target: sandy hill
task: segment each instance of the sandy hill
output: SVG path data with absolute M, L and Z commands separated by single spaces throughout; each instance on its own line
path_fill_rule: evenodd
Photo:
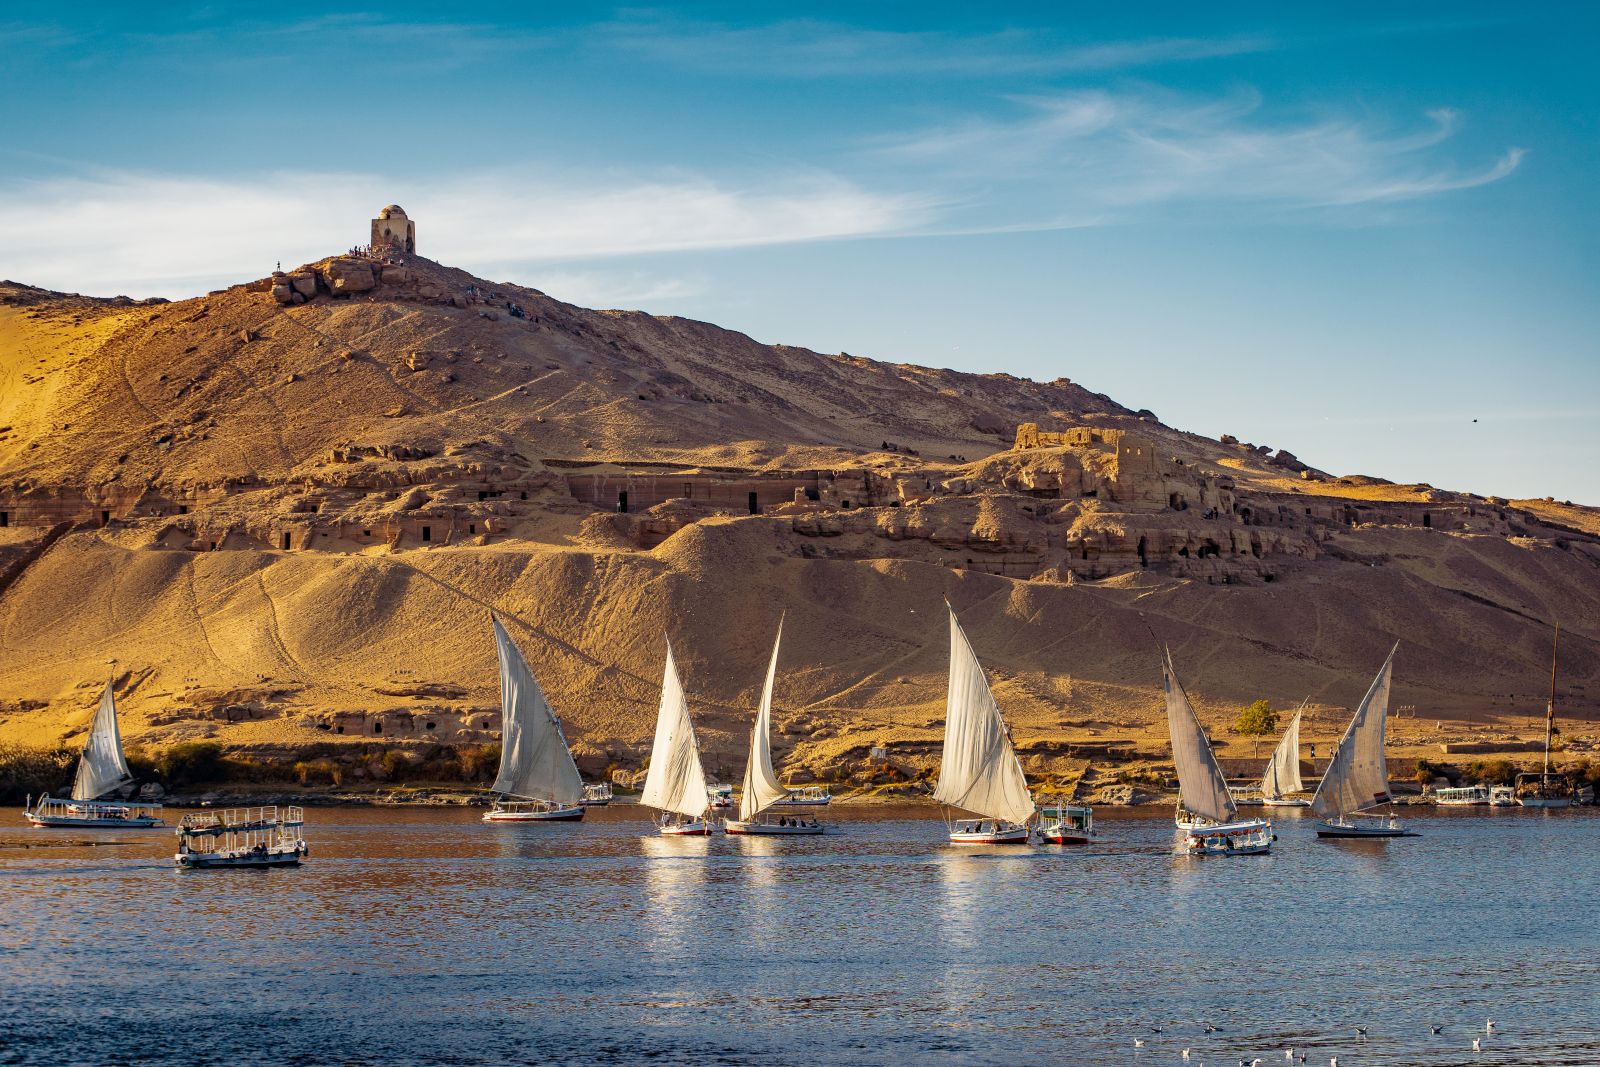
M 117 675 L 129 739 L 154 745 L 203 736 L 276 750 L 329 740 L 490 741 L 499 731 L 489 610 L 505 614 L 590 766 L 636 766 L 650 735 L 665 633 L 672 637 L 714 767 L 737 775 L 743 736 L 779 612 L 789 613 L 778 698 L 785 758 L 827 772 L 885 741 L 910 761 L 926 758 L 943 718 L 944 597 L 959 610 L 1021 744 L 1041 766 L 1112 741 L 1164 736 L 1150 629 L 1170 643 L 1190 691 L 1219 724 L 1251 698 L 1313 702 L 1313 735 L 1335 735 L 1393 641 L 1401 641 L 1397 688 L 1416 742 L 1525 728 L 1545 697 L 1551 621 L 1564 624 L 1560 701 L 1564 715 L 1593 718 L 1600 706 L 1600 515 L 1593 509 L 1327 475 L 1285 453 L 1185 434 L 1065 379 L 1040 383 L 769 346 L 700 321 L 584 309 L 408 255 L 336 257 L 188 302 L 99 300 L 0 282 L 0 738 L 74 742 L 88 725 L 95 687 Z

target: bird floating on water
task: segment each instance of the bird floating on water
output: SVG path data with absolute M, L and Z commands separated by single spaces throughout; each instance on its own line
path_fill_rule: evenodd
M 1475 1037 L 1472 1043 L 1472 1050 L 1475 1052 L 1481 1052 L 1481 1044 L 1480 1039 Z
M 1141 1048 L 1145 1047 L 1145 1043 L 1144 1039 L 1140 1038 L 1134 1038 L 1134 1048 Z
M 1191 1049 L 1186 1048 L 1181 1051 L 1181 1058 L 1185 1061 L 1190 1060 L 1191 1054 Z
M 1493 1033 L 1495 1029 L 1495 1021 L 1491 1018 L 1486 1021 L 1486 1033 Z
M 1435 1025 L 1430 1027 L 1431 1034 L 1436 1035 L 1440 1034 L 1442 1031 L 1442 1027 Z
M 1356 1028 L 1356 1033 L 1358 1037 L 1365 1037 L 1367 1034 L 1367 1028 L 1358 1026 Z
M 1293 1060 L 1294 1056 L 1294 1050 L 1291 1046 L 1290 1048 L 1285 1049 L 1284 1053 L 1286 1060 Z

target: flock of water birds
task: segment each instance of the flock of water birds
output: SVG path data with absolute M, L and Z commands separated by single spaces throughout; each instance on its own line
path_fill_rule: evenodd
M 1485 1020 L 1482 1033 L 1471 1038 L 1470 1051 L 1480 1053 L 1484 1051 L 1484 1041 L 1496 1033 L 1496 1023 L 1493 1017 Z M 1294 1064 L 1304 1064 L 1308 1062 L 1308 1052 L 1291 1046 L 1282 1049 L 1283 1061 Z M 1197 1067 L 1205 1067 L 1205 1061 L 1201 1059 L 1192 1047 L 1184 1047 L 1178 1050 L 1181 1062 L 1197 1064 Z M 1133 1048 L 1138 1052 L 1155 1052 L 1150 1043 L 1150 1038 L 1136 1036 L 1133 1040 Z M 1264 1067 L 1268 1061 L 1258 1056 L 1250 1059 L 1237 1058 L 1237 1067 Z M 1365 1042 L 1369 1035 L 1369 1027 L 1357 1026 L 1354 1031 L 1358 1042 Z M 1430 1037 L 1445 1037 L 1445 1027 L 1439 1025 L 1430 1025 Z M 1208 1023 L 1203 1031 L 1208 1035 L 1221 1033 L 1221 1028 Z M 1328 1062 L 1329 1067 L 1340 1067 L 1339 1055 L 1331 1055 Z M 1151 1027 L 1149 1033 L 1153 1035 L 1163 1035 L 1163 1027 Z

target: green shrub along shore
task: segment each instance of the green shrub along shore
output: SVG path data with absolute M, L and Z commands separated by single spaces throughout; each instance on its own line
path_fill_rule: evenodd
M 124 753 L 137 784 L 157 783 L 165 794 L 191 792 L 210 786 L 271 785 L 348 788 L 402 781 L 484 788 L 493 782 L 501 756 L 499 744 L 435 746 L 419 750 L 400 750 L 378 746 L 327 745 L 308 748 L 291 759 L 263 759 L 240 753 L 229 753 L 216 741 L 178 743 L 152 756 L 134 745 Z M 70 791 L 79 755 L 78 751 L 0 743 L 0 803 L 20 803 L 29 795 L 65 796 Z

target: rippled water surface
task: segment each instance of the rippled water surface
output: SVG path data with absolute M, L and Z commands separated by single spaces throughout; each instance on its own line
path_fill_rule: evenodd
M 1466 811 L 1416 817 L 1422 837 L 1388 842 L 1323 843 L 1291 811 L 1271 856 L 1178 858 L 1168 812 L 1101 813 L 1103 843 L 1090 849 L 951 849 L 941 821 L 928 810 L 831 809 L 836 837 L 665 839 L 649 835 L 644 811 L 619 806 L 572 825 L 483 825 L 476 810 L 309 809 L 309 863 L 292 870 L 175 872 L 171 832 L 31 831 L 9 810 L 0 837 L 0 1064 L 186 1064 L 815 1063 L 1178 1064 L 1186 1047 L 1193 1063 L 1280 1062 L 1291 1045 L 1315 1064 L 1600 1064 L 1600 818 L 1594 810 L 1559 813 Z

